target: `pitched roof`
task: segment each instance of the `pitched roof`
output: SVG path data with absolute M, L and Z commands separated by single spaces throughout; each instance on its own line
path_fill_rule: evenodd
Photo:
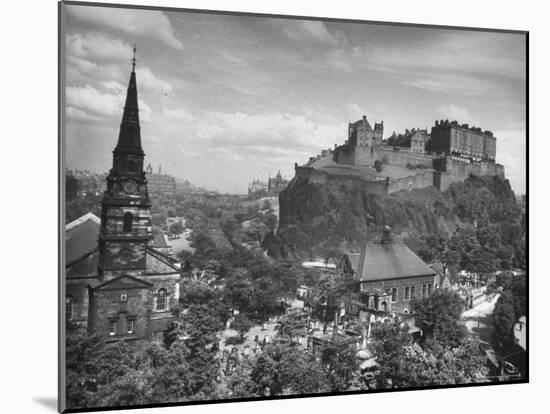
M 404 244 L 400 243 L 391 243 L 387 244 L 375 243 L 370 243 L 362 250 L 357 273 L 361 281 L 369 281 L 431 275 L 435 275 L 437 273 L 432 269 Z
M 66 263 L 69 264 L 93 251 L 97 246 L 97 239 L 100 227 L 100 219 L 92 213 L 88 213 L 66 225 Z
M 152 284 L 148 282 L 129 275 L 123 275 L 110 280 L 109 280 L 94 287 L 94 290 L 108 290 L 121 289 L 144 288 L 148 288 L 152 286 Z

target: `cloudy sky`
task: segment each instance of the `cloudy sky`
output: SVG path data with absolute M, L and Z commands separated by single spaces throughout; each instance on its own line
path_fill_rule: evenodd
M 358 24 L 252 17 L 74 6 L 66 6 L 66 163 L 69 168 L 108 170 L 117 138 L 131 65 L 132 45 L 137 44 L 137 76 L 143 146 L 147 159 L 156 169 L 160 163 L 164 172 L 190 180 L 193 184 L 224 192 L 245 193 L 249 182 L 256 177 L 264 179 L 280 170 L 284 177 L 292 178 L 295 161 L 301 164 L 324 149 L 346 140 L 348 121 L 358 120 L 364 113 L 370 121 L 384 121 L 384 137 L 415 127 L 430 128 L 436 119 L 446 118 L 492 130 L 497 137 L 497 161 L 504 165 L 515 192 L 525 192 L 525 103 L 525 43 L 523 35 L 367 24 Z

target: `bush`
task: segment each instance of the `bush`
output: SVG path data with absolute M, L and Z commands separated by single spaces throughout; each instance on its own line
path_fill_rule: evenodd
M 239 345 L 244 343 L 245 342 L 245 338 L 240 336 L 241 335 L 235 335 L 237 336 L 232 336 L 225 339 L 225 345 Z

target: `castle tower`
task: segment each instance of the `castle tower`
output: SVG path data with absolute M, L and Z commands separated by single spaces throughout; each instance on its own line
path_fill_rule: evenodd
M 147 182 L 143 169 L 144 155 L 141 144 L 138 103 L 135 68 L 135 47 L 134 55 L 122 120 L 117 144 L 113 152 L 113 164 L 107 179 L 107 187 L 102 202 L 101 225 L 99 237 L 99 254 L 98 273 L 104 279 L 110 279 L 123 275 L 138 275 L 144 273 L 146 266 L 146 249 L 149 242 L 152 238 L 150 209 L 151 203 L 148 195 Z

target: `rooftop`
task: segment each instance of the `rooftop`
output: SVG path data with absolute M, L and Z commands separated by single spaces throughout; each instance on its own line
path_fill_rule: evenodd
M 361 281 L 370 281 L 401 278 L 420 276 L 434 275 L 437 273 L 432 269 L 410 249 L 404 243 L 388 243 L 384 244 L 378 243 L 369 243 L 362 251 L 359 261 L 358 269 L 357 273 Z

